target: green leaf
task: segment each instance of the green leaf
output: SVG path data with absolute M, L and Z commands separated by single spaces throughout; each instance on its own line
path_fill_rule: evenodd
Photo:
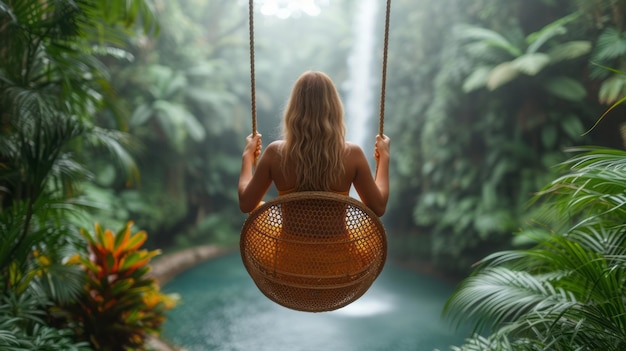
M 144 244 L 147 239 L 147 233 L 144 231 L 139 231 L 130 237 L 125 243 L 124 251 L 134 251 L 138 249 Z
M 615 75 L 602 82 L 598 95 L 599 102 L 605 104 L 611 104 L 619 100 L 619 98 L 626 95 L 626 77 L 619 75 Z
M 529 45 L 526 51 L 528 54 L 532 54 L 538 52 L 542 45 L 554 37 L 560 35 L 564 34 L 568 31 L 560 25 L 552 26 L 553 25 L 548 25 L 538 32 L 532 34 L 527 37 L 527 41 Z
M 599 36 L 596 42 L 596 47 L 593 54 L 594 61 L 606 62 L 620 57 L 626 54 L 626 32 L 620 32 L 617 28 L 609 27 Z
M 497 32 L 489 29 L 467 25 L 462 25 L 455 28 L 456 35 L 461 39 L 466 39 L 466 40 L 482 42 L 486 44 L 490 47 L 498 48 L 503 50 L 513 57 L 516 57 L 522 54 L 521 50 L 512 44 L 503 36 Z
M 519 57 L 512 61 L 513 66 L 519 71 L 525 74 L 532 76 L 536 75 L 538 73 L 550 63 L 550 59 L 549 55 L 542 53 L 534 53 L 530 54 L 525 54 Z
M 143 124 L 149 120 L 153 113 L 152 109 L 146 104 L 140 104 L 135 110 L 132 115 L 130 119 L 130 124 L 134 126 L 138 126 Z
M 111 292 L 113 296 L 116 296 L 124 292 L 132 287 L 135 281 L 135 280 L 131 278 L 126 278 L 128 279 L 123 279 L 115 281 L 111 286 Z
M 493 67 L 481 66 L 476 69 L 468 76 L 464 82 L 463 87 L 463 92 L 468 93 L 486 86 L 489 75 Z
M 115 267 L 116 260 L 112 252 L 107 252 L 105 257 L 106 261 L 106 267 L 105 267 L 107 272 L 112 272 L 112 271 Z
M 549 50 L 548 55 L 550 56 L 551 64 L 557 63 L 562 61 L 574 59 L 582 56 L 587 54 L 591 51 L 592 47 L 592 43 L 589 41 L 572 41 L 561 44 L 555 46 Z
M 562 129 L 565 131 L 569 138 L 573 140 L 579 140 L 584 130 L 582 123 L 578 117 L 570 115 L 567 119 L 566 117 L 561 124 Z
M 193 114 L 189 113 L 185 119 L 185 123 L 187 128 L 187 131 L 189 135 L 193 140 L 198 142 L 203 140 L 205 138 L 206 134 L 204 126 L 199 122 Z
M 585 98 L 586 94 L 586 90 L 582 83 L 574 79 L 568 77 L 562 76 L 558 76 L 548 80 L 543 86 L 546 91 L 551 94 L 555 96 L 566 100 L 573 101 L 579 101 Z
M 520 73 L 517 68 L 513 62 L 505 62 L 500 64 L 493 69 L 490 74 L 487 82 L 487 86 L 490 90 L 494 90 L 516 78 Z
M 120 271 L 124 272 L 128 270 L 133 269 L 140 268 L 138 267 L 142 265 L 135 266 L 136 264 L 145 260 L 150 257 L 147 256 L 147 251 L 137 251 L 128 253 L 123 259 L 120 267 Z
M 533 53 L 538 51 L 541 46 L 551 39 L 558 35 L 566 34 L 567 30 L 564 26 L 577 18 L 581 15 L 577 12 L 573 13 L 550 23 L 537 32 L 531 34 L 527 36 L 526 40 L 529 46 L 526 51 L 528 53 Z

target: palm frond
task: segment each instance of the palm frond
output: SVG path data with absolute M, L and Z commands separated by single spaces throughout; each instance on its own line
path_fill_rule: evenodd
M 138 146 L 134 144 L 129 134 L 122 132 L 93 126 L 86 136 L 86 141 L 92 146 L 98 148 L 104 148 L 125 173 L 128 184 L 136 184 L 140 179 L 139 170 L 132 155 L 131 154 L 128 149 L 134 149 Z
M 615 218 L 618 222 L 626 213 L 626 151 L 603 148 L 580 148 L 570 149 L 568 150 L 582 152 L 561 164 L 562 168 L 570 169 L 570 172 L 558 178 L 539 194 L 548 195 L 565 211 L 575 216 L 584 213 L 589 217 L 581 222 L 588 222 L 599 216 L 606 219 Z
M 556 288 L 548 281 L 541 280 L 537 277 L 522 271 L 515 271 L 502 267 L 491 267 L 482 270 L 477 274 L 466 279 L 446 304 L 444 308 L 444 315 L 448 315 L 455 319 L 476 319 L 476 331 L 490 330 L 504 323 L 510 323 L 519 319 L 524 314 L 548 309 L 553 312 L 569 308 L 577 303 L 576 297 L 561 288 Z
M 64 265 L 59 263 L 47 266 L 42 270 L 40 275 L 36 277 L 31 286 L 34 292 L 43 296 L 47 296 L 58 304 L 63 305 L 71 301 L 75 301 L 83 292 L 83 288 L 85 279 L 84 273 L 77 267 Z
M 624 33 L 613 27 L 609 27 L 601 33 L 596 42 L 596 47 L 592 56 L 593 61 L 602 62 L 606 62 L 626 55 L 626 41 Z
M 496 334 L 486 337 L 476 334 L 470 338 L 466 339 L 465 344 L 460 347 L 453 346 L 451 349 L 453 351 L 511 351 L 516 350 L 506 336 L 506 335 Z

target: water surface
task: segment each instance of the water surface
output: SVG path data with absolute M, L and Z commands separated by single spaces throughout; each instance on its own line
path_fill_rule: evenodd
M 312 313 L 294 311 L 276 304 L 269 300 L 258 290 L 245 270 L 238 254 L 231 254 L 202 264 L 180 275 L 162 289 L 167 293 L 178 292 L 182 299 L 181 304 L 169 313 L 163 332 L 165 338 L 190 351 L 428 351 L 435 349 L 448 350 L 450 345 L 460 345 L 467 333 L 455 330 L 449 321 L 440 318 L 443 305 L 453 289 L 452 285 L 435 278 L 418 275 L 412 271 L 387 263 L 383 272 L 366 294 L 353 304 L 332 312 Z

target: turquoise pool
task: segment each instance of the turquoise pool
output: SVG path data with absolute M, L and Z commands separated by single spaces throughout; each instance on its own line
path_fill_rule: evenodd
M 460 345 L 468 332 L 463 330 L 457 330 L 449 321 L 441 319 L 441 309 L 454 288 L 451 284 L 432 277 L 419 275 L 410 270 L 388 263 L 383 272 L 367 293 L 355 303 L 335 311 L 322 313 L 309 313 L 293 311 L 276 304 L 269 300 L 258 290 L 245 270 L 238 254 L 230 254 L 202 264 L 180 275 L 164 287 L 164 292 L 181 294 L 182 303 L 169 313 L 163 334 L 165 338 L 190 351 L 412 351 L 449 350 L 449 345 Z

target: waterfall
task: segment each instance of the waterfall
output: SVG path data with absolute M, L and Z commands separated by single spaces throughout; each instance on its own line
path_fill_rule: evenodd
M 347 140 L 356 143 L 365 149 L 366 154 L 370 154 L 368 147 L 373 150 L 373 140 L 366 139 L 367 132 L 373 109 L 372 98 L 373 81 L 372 76 L 372 64 L 374 53 L 375 36 L 374 31 L 376 22 L 377 8 L 376 0 L 360 0 L 355 14 L 354 25 L 354 42 L 352 51 L 348 59 L 348 79 L 345 83 L 344 87 L 347 92 L 345 102 L 345 111 L 347 130 Z
M 373 153 L 373 138 L 367 139 L 367 133 L 373 109 L 372 98 L 373 79 L 372 74 L 372 64 L 374 52 L 375 37 L 374 33 L 377 10 L 376 0 L 360 0 L 354 19 L 354 42 L 352 51 L 348 58 L 348 79 L 344 84 L 346 95 L 344 106 L 347 132 L 346 139 L 362 147 L 367 157 Z M 359 198 L 353 186 L 350 192 L 351 197 Z

